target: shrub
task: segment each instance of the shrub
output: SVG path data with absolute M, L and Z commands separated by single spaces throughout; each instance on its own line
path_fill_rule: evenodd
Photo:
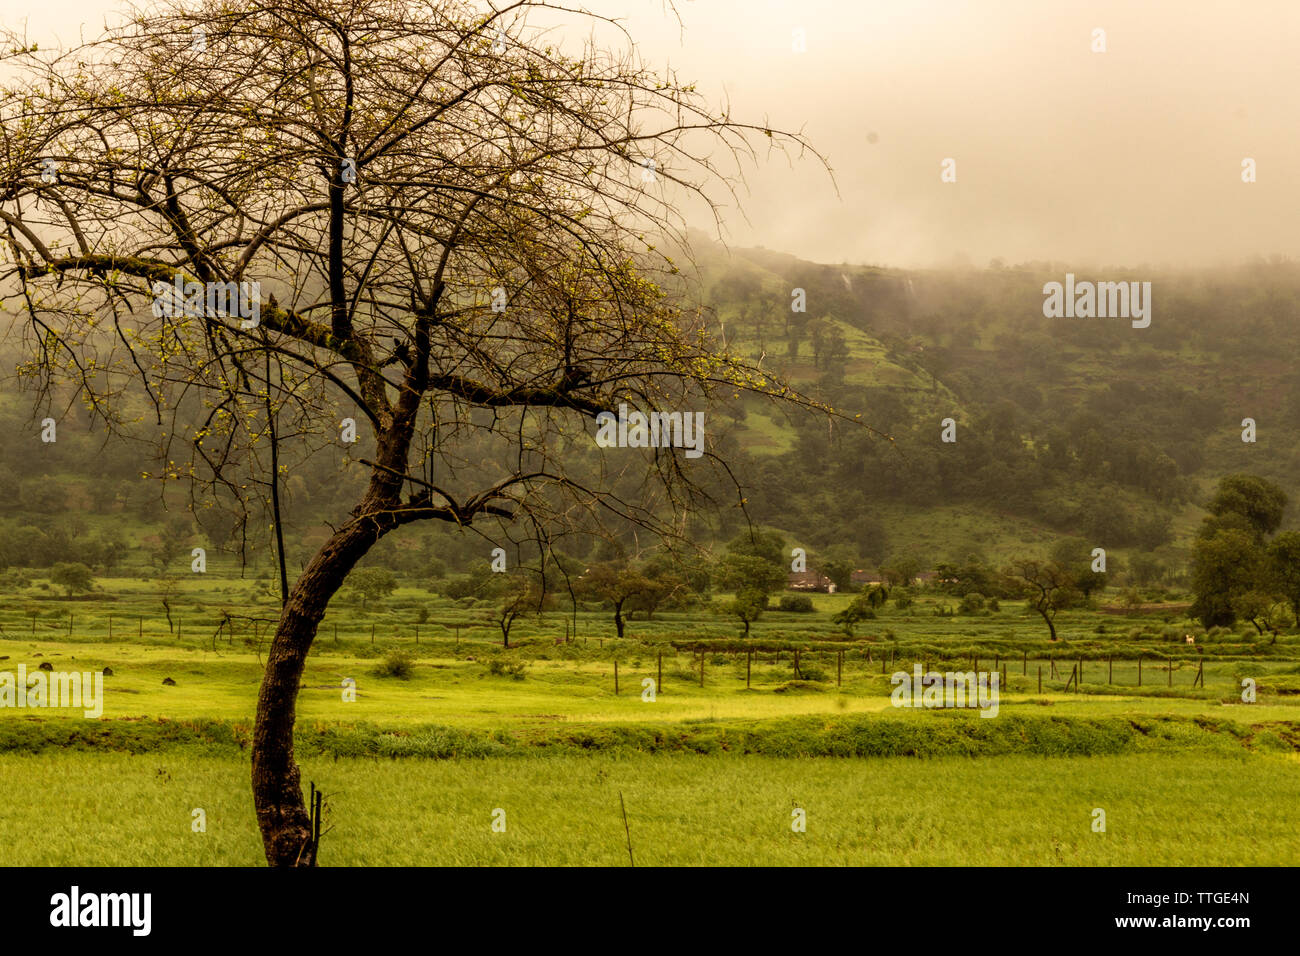
M 479 582 L 469 575 L 462 574 L 446 578 L 441 585 L 441 593 L 445 596 L 458 602 L 475 597 L 479 589 Z
M 910 607 L 914 604 L 914 598 L 912 593 L 907 587 L 899 587 L 894 590 L 894 597 L 895 607 L 901 611 Z
M 978 592 L 972 591 L 965 594 L 961 599 L 959 607 L 959 612 L 963 614 L 974 614 L 984 609 L 985 605 L 985 599 L 983 595 Z
M 405 680 L 410 678 L 413 668 L 413 661 L 410 655 L 400 650 L 393 650 L 385 654 L 375 671 L 376 675 L 382 677 L 391 677 Z
M 524 680 L 526 665 L 523 661 L 510 660 L 494 658 L 487 662 L 488 673 L 492 676 L 508 676 L 515 680 Z
M 813 603 L 810 597 L 806 595 L 782 595 L 780 598 L 778 608 L 781 611 L 801 613 L 810 613 L 814 611 Z

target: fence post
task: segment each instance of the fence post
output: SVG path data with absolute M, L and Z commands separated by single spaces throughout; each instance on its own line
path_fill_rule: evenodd
M 1107 685 L 1113 685 L 1113 655 L 1108 656 L 1108 676 Z
M 143 623 L 143 616 L 140 616 L 139 621 L 139 630 L 138 637 L 142 639 Z
M 796 679 L 801 679 L 799 667 L 799 650 L 796 648 L 794 652 L 794 659 L 793 663 Z

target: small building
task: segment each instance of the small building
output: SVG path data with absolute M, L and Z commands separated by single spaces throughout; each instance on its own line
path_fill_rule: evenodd
M 815 571 L 804 571 L 802 572 L 789 572 L 787 582 L 787 588 L 796 591 L 814 591 L 826 593 L 834 593 L 835 586 L 831 579 Z

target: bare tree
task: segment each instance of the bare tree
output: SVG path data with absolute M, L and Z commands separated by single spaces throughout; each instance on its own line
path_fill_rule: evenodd
M 1051 641 L 1057 641 L 1055 618 L 1058 611 L 1076 604 L 1081 596 L 1068 569 L 1053 561 L 1044 561 L 1028 558 L 1018 558 L 1003 572 L 1023 594 L 1029 607 L 1038 612 L 1048 626 Z
M 719 208 L 755 147 L 804 150 L 803 140 L 710 111 L 691 87 L 593 43 L 565 54 L 545 28 L 563 19 L 615 26 L 592 14 L 528 0 L 485 11 L 457 0 L 165 0 L 87 45 L 65 52 L 36 51 L 5 37 L 2 68 L 15 79 L 0 94 L 0 225 L 5 240 L 0 296 L 22 311 L 32 361 L 22 368 L 47 402 L 67 382 L 110 430 L 148 440 L 164 464 L 157 476 L 221 498 L 243 514 L 279 515 L 280 479 L 294 464 L 274 455 L 288 437 L 311 452 L 339 455 L 341 421 L 356 422 L 366 486 L 351 511 L 288 587 L 259 693 L 252 765 L 253 796 L 268 861 L 272 866 L 313 865 L 317 859 L 293 751 L 295 707 L 306 657 L 328 603 L 357 562 L 385 534 L 419 521 L 525 528 L 535 539 L 629 523 L 672 536 L 680 512 L 726 484 L 725 464 L 669 448 L 596 450 L 593 416 L 616 409 L 700 408 L 715 391 L 756 393 L 810 405 L 768 374 L 729 356 L 706 337 L 702 317 L 666 290 L 680 283 L 679 265 L 663 252 L 684 232 L 683 203 Z M 133 423 L 128 400 L 144 395 L 153 421 Z

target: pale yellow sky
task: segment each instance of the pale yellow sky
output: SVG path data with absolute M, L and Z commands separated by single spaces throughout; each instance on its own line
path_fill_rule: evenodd
M 817 260 L 914 266 L 944 263 L 961 256 L 980 266 L 995 256 L 1013 262 L 1044 258 L 1078 265 L 1201 264 L 1277 254 L 1300 257 L 1300 95 L 1300 3 L 1290 0 L 1242 3 L 1213 0 L 984 0 L 871 0 L 678 0 L 686 32 L 665 16 L 663 0 L 591 0 L 589 8 L 623 17 L 651 64 L 671 64 L 716 99 L 729 95 L 734 115 L 803 130 L 832 161 L 840 194 L 812 161 L 790 169 L 781 159 L 749 175 L 748 221 L 731 214 L 727 240 L 738 245 L 760 244 Z M 75 39 L 80 23 L 96 28 L 116 0 L 0 0 L 0 21 L 12 26 L 26 15 L 33 39 Z M 1258 182 L 1241 183 L 1241 161 L 1256 159 Z M 956 159 L 957 183 L 940 182 L 940 163 Z M 1105 29 L 1107 52 L 1091 53 L 1092 30 Z M 793 30 L 805 30 L 807 52 L 792 51 Z

